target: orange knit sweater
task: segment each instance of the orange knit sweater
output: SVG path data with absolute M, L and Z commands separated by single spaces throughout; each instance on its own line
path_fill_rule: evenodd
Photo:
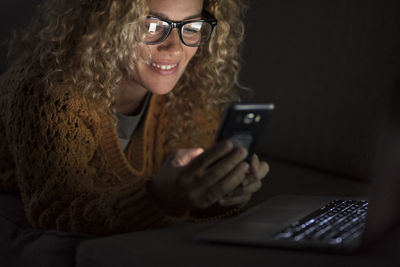
M 22 86 L 13 77 L 16 70 L 11 69 L 0 78 L 0 141 L 0 191 L 20 191 L 24 205 L 27 219 L 35 228 L 99 235 L 104 235 L 160 227 L 188 217 L 184 216 L 178 218 L 169 216 L 150 195 L 146 185 L 162 164 L 164 160 L 171 152 L 180 147 L 207 147 L 211 145 L 217 128 L 220 116 L 216 109 L 212 111 L 204 109 L 200 103 L 195 104 L 194 121 L 200 132 L 196 140 L 190 136 L 184 137 L 178 145 L 171 141 L 172 133 L 167 124 L 172 120 L 165 105 L 165 97 L 154 95 L 151 99 L 145 118 L 134 132 L 133 139 L 124 154 L 121 148 L 112 116 L 100 113 L 97 108 L 99 104 L 83 97 L 69 88 L 61 88 L 50 93 L 26 85 Z

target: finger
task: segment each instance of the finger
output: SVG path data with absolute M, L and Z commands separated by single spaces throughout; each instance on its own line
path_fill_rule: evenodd
M 204 149 L 200 148 L 194 148 L 192 149 L 181 149 L 177 150 L 176 154 L 174 155 L 175 157 L 172 162 L 173 166 L 177 167 L 181 167 L 185 166 L 192 160 L 204 152 Z
M 204 152 L 200 155 L 191 161 L 187 166 L 186 172 L 189 174 L 194 174 L 204 170 L 209 166 L 211 165 L 227 154 L 232 151 L 233 147 L 232 143 L 229 141 L 221 141 L 216 144 L 212 147 Z
M 262 179 L 269 173 L 270 169 L 269 165 L 267 164 L 269 163 L 262 161 L 264 162 L 260 162 L 260 164 L 259 168 L 256 173 L 255 175 L 257 179 Z
M 213 199 L 217 201 L 222 198 L 241 184 L 242 180 L 246 177 L 246 173 L 249 167 L 248 163 L 244 162 L 243 162 L 239 164 L 227 175 L 227 176 L 217 183 L 210 188 L 206 190 L 206 197 L 209 198 Z
M 251 161 L 251 170 L 253 174 L 257 172 L 259 168 L 260 164 L 260 162 L 258 156 L 255 154 L 254 153 Z
M 250 194 L 246 194 L 248 195 L 243 195 L 234 197 L 230 197 L 224 198 L 219 201 L 220 206 L 230 206 L 237 205 L 241 204 L 246 203 L 251 200 L 252 195 Z
M 262 182 L 259 180 L 256 181 L 246 186 L 245 187 L 239 186 L 232 191 L 232 192 L 227 195 L 227 197 L 234 197 L 247 194 L 252 194 L 260 190 L 262 186 Z
M 247 149 L 241 147 L 236 148 L 227 155 L 221 159 L 215 164 L 206 170 L 201 177 L 198 177 L 198 185 L 204 189 L 214 185 L 226 177 L 231 177 L 235 175 L 240 172 L 240 176 L 244 176 L 248 171 L 250 167 L 248 163 L 243 161 L 247 158 Z M 246 177 L 241 177 L 240 182 L 245 178 Z
M 253 183 L 259 180 L 255 175 L 251 174 L 247 174 L 245 178 L 245 180 L 244 178 L 241 184 L 242 187 L 245 187 L 252 183 Z
M 258 170 L 254 173 L 246 175 L 246 176 L 241 185 L 243 186 L 241 187 L 245 187 L 248 185 L 256 182 L 265 178 L 269 171 L 269 167 L 268 163 L 264 162 L 260 162 L 260 165 Z

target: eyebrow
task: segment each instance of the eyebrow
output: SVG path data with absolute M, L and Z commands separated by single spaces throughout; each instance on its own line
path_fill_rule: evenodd
M 166 19 L 170 19 L 169 18 L 167 15 L 160 13 L 154 12 L 150 12 L 150 15 Z M 192 15 L 184 18 L 183 20 L 187 20 L 201 17 L 202 15 L 202 13 L 197 13 L 199 14 Z

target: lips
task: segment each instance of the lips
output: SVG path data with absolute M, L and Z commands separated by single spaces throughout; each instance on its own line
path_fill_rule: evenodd
M 149 65 L 154 71 L 162 75 L 168 75 L 172 74 L 176 72 L 179 64 L 175 63 L 162 63 L 150 62 Z

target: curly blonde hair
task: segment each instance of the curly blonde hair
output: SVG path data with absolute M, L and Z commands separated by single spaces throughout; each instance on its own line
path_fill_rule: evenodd
M 41 84 L 46 83 L 47 90 L 57 90 L 59 82 L 71 84 L 86 97 L 104 101 L 107 112 L 114 114 L 117 84 L 125 74 L 132 73 L 138 60 L 137 46 L 143 45 L 134 36 L 135 31 L 143 22 L 149 11 L 145 0 L 45 0 L 37 9 L 37 15 L 26 29 L 14 38 L 10 45 L 9 58 L 11 63 L 20 61 L 29 62 L 30 68 L 40 72 Z M 190 120 L 194 97 L 200 98 L 207 107 L 218 106 L 221 110 L 230 102 L 239 100 L 238 77 L 240 69 L 240 50 L 244 34 L 243 11 L 245 7 L 244 0 L 204 0 L 204 9 L 216 17 L 218 24 L 210 41 L 199 49 L 176 86 L 168 95 L 168 104 L 173 112 L 179 110 L 175 116 L 184 125 L 177 128 L 182 130 L 176 133 L 177 137 L 191 124 Z M 29 70 L 20 75 L 29 76 Z

